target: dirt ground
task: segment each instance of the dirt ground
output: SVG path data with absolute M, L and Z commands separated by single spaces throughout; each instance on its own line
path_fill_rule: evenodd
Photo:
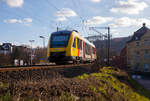
M 0 101 L 150 101 L 150 93 L 145 91 L 145 89 L 144 89 L 131 79 L 130 78 L 126 72 L 114 67 L 104 67 L 100 69 L 99 66 L 97 66 L 93 64 L 94 65 L 80 66 L 78 67 L 64 68 L 46 69 L 42 70 L 22 71 L 14 72 L 16 71 L 10 72 L 0 72 Z

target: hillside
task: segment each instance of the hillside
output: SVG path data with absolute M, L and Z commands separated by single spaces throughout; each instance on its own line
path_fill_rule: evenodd
M 9 83 L 4 82 L 0 82 L 0 101 L 150 101 L 150 93 L 141 86 L 135 81 L 130 78 L 126 72 L 116 68 L 109 67 L 105 67 L 101 69 L 96 73 L 94 73 L 84 74 L 76 77 L 70 78 L 59 77 L 49 80 L 49 78 L 36 81 L 19 81 L 13 84 L 13 85 Z
M 125 47 L 126 42 L 130 40 L 131 37 L 118 37 L 120 38 L 115 38 L 111 39 L 111 45 L 110 45 L 112 50 L 116 52 L 118 54 L 119 54 L 121 50 Z M 93 43 L 95 44 L 97 49 L 104 47 L 106 47 L 106 41 L 100 41 L 98 40 Z

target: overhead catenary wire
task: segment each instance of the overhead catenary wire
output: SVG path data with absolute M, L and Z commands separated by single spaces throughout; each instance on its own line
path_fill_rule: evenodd
M 76 13 L 77 13 L 79 17 L 81 21 L 81 28 L 85 34 L 86 33 L 87 33 L 86 29 L 84 27 L 84 18 L 79 14 L 80 13 L 82 13 L 80 9 L 79 9 L 76 8 L 80 8 L 76 5 L 79 5 L 75 2 L 77 1 L 72 0 L 72 5 L 73 3 L 74 9 L 75 7 L 78 11 L 77 10 Z M 79 12 L 78 14 L 77 12 Z
M 81 13 L 79 8 L 78 12 L 79 12 L 78 15 L 82 21 L 84 20 L 80 14 L 79 13 Z M 72 0 L 73 4 L 73 6 L 77 6 L 74 8 L 78 8 L 78 7 L 75 1 L 73 0 Z
M 74 1 L 74 0 L 72 0 L 74 6 L 76 6 L 75 8 L 79 8 L 78 11 L 79 12 L 78 14 L 80 19 L 81 19 L 81 26 L 83 31 L 86 33 L 89 34 L 89 31 L 88 32 L 86 28 L 88 27 L 85 25 L 85 19 L 80 15 L 84 13 L 82 12 L 82 6 L 77 6 L 77 5 L 80 5 L 81 3 L 79 3 L 79 0 L 78 1 L 76 0 Z M 76 1 L 77 1 L 77 2 Z M 78 4 L 77 3 L 78 3 Z M 80 14 L 79 14 L 80 13 Z
M 88 25 L 85 24 L 86 21 L 84 20 L 83 26 L 84 24 L 85 29 L 87 32 L 87 34 L 90 34 L 90 31 Z M 83 16 L 85 13 L 85 8 L 84 10 L 83 6 L 78 6 L 82 9 L 79 10 L 82 11 Z M 78 2 L 77 1 L 78 5 L 82 3 L 81 2 L 80 0 L 77 0 Z M 87 30 L 88 28 L 88 32 Z
M 56 7 L 58 6 L 56 6 L 51 2 L 48 0 L 44 0 L 47 1 L 48 4 L 52 6 L 50 7 L 52 7 L 58 11 L 62 11 L 58 8 Z M 70 21 L 69 24 L 70 22 L 73 26 L 73 23 L 71 19 L 64 14 L 62 12 L 63 17 L 64 17 Z

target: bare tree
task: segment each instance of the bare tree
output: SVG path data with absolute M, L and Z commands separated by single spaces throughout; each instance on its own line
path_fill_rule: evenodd
M 11 64 L 10 59 L 10 55 L 6 54 L 0 54 L 0 66 L 12 65 Z
M 46 58 L 47 52 L 47 48 L 43 48 L 37 47 L 38 48 L 34 49 L 34 56 L 35 56 L 33 61 L 36 63 L 40 63 L 42 60 L 45 64 L 47 61 L 47 56 Z

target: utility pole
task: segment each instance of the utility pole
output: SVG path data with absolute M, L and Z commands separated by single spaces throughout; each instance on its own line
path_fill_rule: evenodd
M 106 43 L 107 51 L 107 63 L 109 67 L 110 63 L 110 59 L 109 61 L 110 55 L 110 27 L 89 27 L 89 29 L 91 29 L 95 31 L 101 35 L 101 36 L 106 37 L 105 35 L 95 29 L 107 29 L 108 30 L 107 37 L 107 45 Z
M 35 41 L 33 40 L 29 40 L 29 41 L 31 44 L 31 62 L 30 60 L 31 64 L 29 65 L 32 65 L 33 56 L 32 47 L 32 43 Z
M 109 56 L 110 58 L 110 27 L 108 27 L 108 54 L 107 52 L 108 56 L 107 59 L 108 57 L 108 67 L 110 65 L 110 61 Z

